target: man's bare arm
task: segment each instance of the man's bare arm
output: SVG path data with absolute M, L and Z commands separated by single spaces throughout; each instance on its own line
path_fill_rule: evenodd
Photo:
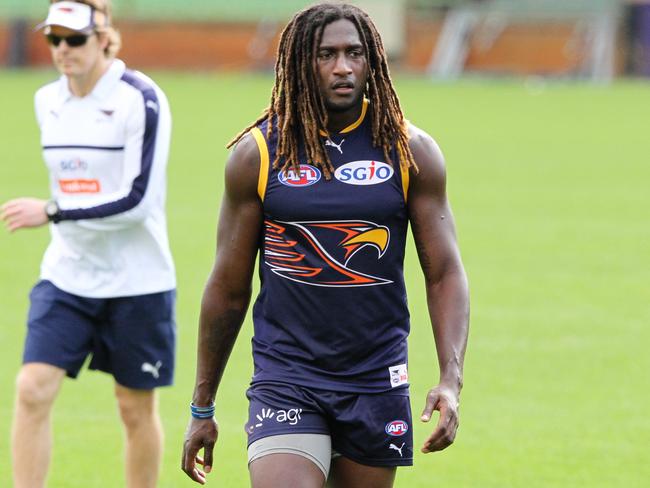
M 435 430 L 426 440 L 421 450 L 427 452 L 442 450 L 454 442 L 458 421 L 458 404 L 463 381 L 463 365 L 469 327 L 469 299 L 467 279 L 461 260 L 456 238 L 454 221 L 446 196 L 446 179 L 444 161 L 441 151 L 431 137 L 419 129 L 411 127 L 411 149 L 420 171 L 412 176 L 408 197 L 409 215 L 418 255 L 425 279 L 428 309 L 435 339 L 440 373 L 439 384 L 429 391 L 421 420 L 428 422 L 434 410 L 440 410 L 440 418 Z
M 257 193 L 257 186 L 259 167 L 259 151 L 253 137 L 247 136 L 237 146 L 229 159 L 226 167 L 225 190 L 220 213 L 217 237 L 217 252 L 214 266 L 206 284 L 201 305 L 197 354 L 197 369 L 193 403 L 198 406 L 208 406 L 214 402 L 217 389 L 246 313 L 251 298 L 251 285 L 263 216 L 262 206 Z M 218 427 L 214 419 L 191 419 L 185 439 L 182 463 L 182 469 L 195 481 L 205 484 L 205 474 L 196 467 L 196 462 L 203 464 L 206 473 L 211 471 L 213 460 L 213 450 L 218 434 Z M 204 449 L 204 458 L 196 457 L 200 449 Z

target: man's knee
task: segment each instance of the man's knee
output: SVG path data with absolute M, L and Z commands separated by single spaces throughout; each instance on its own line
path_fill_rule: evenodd
M 152 390 L 135 390 L 117 385 L 115 391 L 115 393 L 121 418 L 127 430 L 136 429 L 142 425 L 157 422 L 157 409 L 155 392 Z
M 59 368 L 45 364 L 35 363 L 23 365 L 16 379 L 16 395 L 19 406 L 30 410 L 49 409 L 55 399 L 65 372 Z

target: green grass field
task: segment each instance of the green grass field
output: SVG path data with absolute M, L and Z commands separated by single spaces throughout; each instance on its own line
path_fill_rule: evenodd
M 400 76 L 396 83 L 408 118 L 434 135 L 447 155 L 450 194 L 472 293 L 472 320 L 457 444 L 442 453 L 416 456 L 415 468 L 399 470 L 397 486 L 403 488 L 434 486 L 487 487 L 574 487 L 647 486 L 650 475 L 648 458 L 650 386 L 650 190 L 648 115 L 650 84 L 626 81 L 607 88 L 577 84 L 527 85 L 523 82 L 467 81 L 449 86 Z M 166 447 L 160 487 L 191 486 L 180 469 L 180 453 L 194 378 L 196 326 L 202 288 L 212 263 L 227 140 L 261 111 L 268 98 L 272 79 L 262 76 L 159 74 L 153 75 L 169 96 L 174 116 L 174 133 L 169 173 L 168 211 L 171 243 L 178 270 L 178 363 L 175 386 L 161 392 L 161 410 L 166 432 Z M 121 463 L 122 437 L 109 376 L 85 370 L 77 381 L 67 381 L 54 410 L 55 445 L 49 487 L 124 487 Z M 10 486 L 9 433 L 12 413 L 13 381 L 20 364 L 28 290 L 37 278 L 40 260 L 49 237 L 46 228 L 9 234 L 0 230 L 0 486 Z M 47 175 L 40 158 L 37 129 L 31 99 L 36 88 L 54 77 L 53 72 L 0 72 L 1 113 L 0 118 L 0 201 L 19 196 L 47 196 Z M 217 398 L 221 431 L 210 486 L 247 487 L 244 425 L 247 404 L 244 394 L 251 372 L 250 347 L 251 324 L 246 321 Z M 411 244 L 406 265 L 412 317 L 410 364 L 413 409 L 416 416 L 423 406 L 425 391 L 437 381 L 437 366 L 418 264 Z M 415 426 L 416 445 L 420 445 L 432 426 Z

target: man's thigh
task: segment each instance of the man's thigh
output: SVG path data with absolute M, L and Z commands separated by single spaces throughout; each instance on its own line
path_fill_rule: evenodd
M 281 487 L 304 488 L 322 488 L 326 480 L 323 471 L 310 459 L 300 455 L 285 453 L 274 453 L 254 459 L 249 465 L 249 469 L 252 488 L 276 488 Z M 327 488 L 392 488 L 396 471 L 396 467 L 376 467 L 362 465 L 344 457 L 340 456 L 333 459 L 327 482 Z
M 249 417 L 246 426 L 248 437 L 248 458 L 251 481 L 254 487 L 322 487 L 328 475 L 331 457 L 331 442 L 326 418 L 307 392 L 298 386 L 279 383 L 254 385 L 246 392 L 249 399 Z
M 328 421 L 325 417 L 322 410 L 314 400 L 309 391 L 299 386 L 282 383 L 266 383 L 252 385 L 246 393 L 249 400 L 249 417 L 245 428 L 248 435 L 248 446 L 263 437 L 294 434 L 322 434 L 329 435 Z
M 297 454 L 283 453 L 267 454 L 254 460 L 249 465 L 249 469 L 252 488 L 276 488 L 280 487 L 301 488 L 323 488 L 325 481 L 325 475 L 317 465 L 310 459 Z
M 358 394 L 338 393 L 329 402 L 329 415 L 336 420 L 331 424 L 332 450 L 334 454 L 328 479 L 328 488 L 391 488 L 394 482 L 397 466 L 407 466 L 412 464 L 413 443 L 411 426 L 412 422 L 409 396 L 406 391 L 394 392 L 390 391 L 376 394 Z
M 169 385 L 173 382 L 176 331 L 175 320 L 175 291 L 170 291 L 138 296 L 113 298 L 108 299 L 106 324 L 100 329 L 99 336 L 90 365 L 90 369 L 96 369 L 110 373 L 120 385 L 133 389 L 146 390 Z
M 300 470 L 301 460 L 287 461 L 287 465 L 268 466 L 268 459 L 258 463 L 258 458 L 267 457 L 273 459 L 280 454 L 294 455 L 308 460 L 322 471 L 325 478 L 330 478 L 336 487 L 372 486 L 391 487 L 394 479 L 396 466 L 411 465 L 413 448 L 411 411 L 407 392 L 389 392 L 377 394 L 359 394 L 308 389 L 294 385 L 280 384 L 253 385 L 247 393 L 250 401 L 248 422 L 246 428 L 249 438 L 249 462 L 251 466 L 251 474 L 270 473 L 257 478 L 279 476 L 286 472 L 288 466 Z M 320 449 L 319 437 L 328 439 L 327 453 Z M 333 452 L 335 456 L 335 472 L 330 476 L 329 465 Z M 305 440 L 299 443 L 302 434 Z
M 394 482 L 396 471 L 396 467 L 382 467 L 362 465 L 342 456 L 338 456 L 332 460 L 330 472 L 327 485 L 328 488 L 392 488 Z
M 28 327 L 23 356 L 23 363 L 45 363 L 65 370 L 69 377 L 76 377 L 86 358 L 93 348 L 97 328 L 102 309 L 102 300 L 89 299 L 70 294 L 61 290 L 48 281 L 41 281 L 35 285 L 30 294 L 30 307 L 28 317 Z
M 374 394 L 355 394 L 339 393 L 329 402 L 328 411 L 329 417 L 334 419 L 330 426 L 331 430 L 332 448 L 334 452 L 358 464 L 370 467 L 391 468 L 399 466 L 410 466 L 413 462 L 413 447 L 412 422 L 409 396 L 403 392 L 385 392 Z
M 329 435 L 323 434 L 286 434 L 282 435 L 275 435 L 261 438 L 249 445 L 248 450 L 248 462 L 249 466 L 256 466 L 256 474 L 267 467 L 265 463 L 257 463 L 257 461 L 264 457 L 272 457 L 279 454 L 287 454 L 301 457 L 307 460 L 317 467 L 322 472 L 322 483 L 328 478 L 332 454 L 331 447 L 331 441 Z M 299 461 L 295 460 L 294 465 Z M 290 462 L 294 458 L 289 458 Z

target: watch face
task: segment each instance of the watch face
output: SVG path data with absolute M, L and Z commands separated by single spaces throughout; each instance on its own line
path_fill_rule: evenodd
M 46 215 L 51 218 L 52 217 L 56 215 L 59 211 L 59 209 L 58 204 L 54 201 L 48 201 L 46 204 L 45 209 Z

